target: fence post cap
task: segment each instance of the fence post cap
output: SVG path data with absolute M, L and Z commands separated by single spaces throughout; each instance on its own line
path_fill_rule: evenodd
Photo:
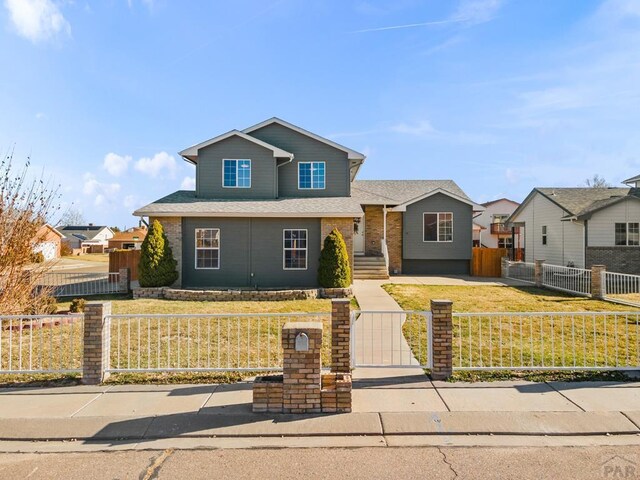
M 431 302 L 431 304 L 445 305 L 452 305 L 453 302 L 451 300 L 443 299 L 432 299 Z
M 350 299 L 346 298 L 333 298 L 335 299 L 331 299 L 331 303 L 350 303 L 351 301 Z
M 100 306 L 104 307 L 107 306 L 111 306 L 112 301 L 90 301 L 92 302 L 87 302 L 86 305 L 88 307 L 96 307 Z

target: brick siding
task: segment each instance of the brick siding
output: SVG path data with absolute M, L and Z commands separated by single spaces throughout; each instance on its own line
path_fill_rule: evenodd
M 607 270 L 613 272 L 640 275 L 640 247 L 632 247 L 618 246 L 616 247 L 587 247 L 586 252 L 586 268 L 589 269 L 593 265 L 605 265 Z
M 352 218 L 327 217 L 321 219 L 321 249 L 325 239 L 335 227 L 337 228 L 343 236 L 347 249 L 351 272 L 353 273 L 354 266 L 353 253 L 353 242 L 354 222 Z

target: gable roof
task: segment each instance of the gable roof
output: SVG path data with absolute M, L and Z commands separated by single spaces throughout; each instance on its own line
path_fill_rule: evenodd
M 351 196 L 362 204 L 377 205 L 396 205 L 395 210 L 404 211 L 406 206 L 438 193 L 441 193 L 473 206 L 476 211 L 485 210 L 482 206 L 475 204 L 454 181 L 450 180 L 361 180 L 352 182 Z
M 61 238 L 65 238 L 65 235 L 62 233 L 57 229 L 48 223 L 46 223 L 41 226 L 36 234 L 36 239 L 45 235 L 44 231 L 48 230 L 50 231 Z
M 249 134 L 259 129 L 275 123 L 290 129 L 320 142 L 347 153 L 348 159 L 351 160 L 355 160 L 364 161 L 365 155 L 328 139 L 320 136 L 276 117 L 271 118 L 243 130 L 244 133 Z
M 143 227 L 135 227 L 122 232 L 115 233 L 113 237 L 109 240 L 110 242 L 127 241 L 143 241 L 147 234 L 147 229 Z
M 197 162 L 198 150 L 227 139 L 231 137 L 236 136 L 272 151 L 275 158 L 288 158 L 293 159 L 294 155 L 291 153 L 274 146 L 238 130 L 232 130 L 223 134 L 187 148 L 179 152 L 179 153 L 183 158 L 191 163 L 196 164 Z
M 572 188 L 560 188 L 546 187 L 542 188 L 534 188 L 523 202 L 511 215 L 506 221 L 512 222 L 531 200 L 538 193 L 559 207 L 566 212 L 565 218 L 576 217 L 582 217 L 624 199 L 636 189 L 612 187 L 608 188 L 574 187 Z
M 627 184 L 635 184 L 636 182 L 640 182 L 640 175 L 638 175 L 633 177 L 632 177 L 623 181 L 622 183 Z
M 298 198 L 285 198 L 254 200 L 220 199 L 197 198 L 194 191 L 180 190 L 158 200 L 137 210 L 132 214 L 137 216 L 226 217 L 289 217 L 300 218 L 307 217 L 311 218 L 324 217 L 360 217 L 364 215 L 359 203 L 350 197 L 320 197 Z
M 519 203 L 517 202 L 504 197 L 498 199 L 486 202 L 481 204 L 482 206 L 487 207 L 491 205 L 499 202 L 504 201 L 511 203 L 517 206 Z
M 88 225 L 86 226 L 65 226 L 58 229 L 62 232 L 67 236 L 73 236 L 82 240 L 90 241 L 96 237 L 103 229 L 107 229 L 111 231 L 109 227 L 103 226 Z

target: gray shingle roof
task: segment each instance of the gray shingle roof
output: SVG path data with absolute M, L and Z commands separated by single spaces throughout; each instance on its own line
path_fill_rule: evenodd
M 188 191 L 180 190 L 156 201 L 135 211 L 133 215 L 142 216 L 212 216 L 245 217 L 262 216 L 285 217 L 321 217 L 326 216 L 359 217 L 363 215 L 363 211 L 358 201 L 350 197 L 298 198 L 287 198 L 256 200 L 239 200 L 196 198 L 194 191 Z
M 352 183 L 352 198 L 358 201 L 362 204 L 401 204 L 437 189 L 445 190 L 457 196 L 470 200 L 463 190 L 452 180 L 357 180 Z
M 582 215 L 594 209 L 593 207 L 596 203 L 600 205 L 598 208 L 603 207 L 602 202 L 610 203 L 614 203 L 622 197 L 627 196 L 631 190 L 630 188 L 619 188 L 615 187 L 609 188 L 600 188 L 578 187 L 576 188 L 537 188 L 535 189 L 567 211 L 570 215 Z

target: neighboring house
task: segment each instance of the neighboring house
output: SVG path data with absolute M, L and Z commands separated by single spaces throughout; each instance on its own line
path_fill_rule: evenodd
M 147 229 L 144 227 L 134 227 L 122 232 L 115 233 L 113 237 L 108 240 L 108 249 L 140 249 L 143 242 L 147 234 Z
M 97 226 L 90 224 L 85 226 L 65 226 L 59 229 L 65 236 L 64 243 L 74 250 L 80 250 L 84 253 L 102 253 L 108 245 L 108 240 L 114 236 L 113 230 L 106 226 Z
M 162 223 L 177 261 L 180 277 L 176 284 L 186 287 L 251 287 L 256 288 L 317 286 L 317 270 L 322 242 L 333 228 L 338 228 L 344 236 L 355 278 L 374 274 L 387 276 L 384 255 L 388 250 L 389 271 L 400 273 L 468 273 L 471 252 L 473 211 L 479 208 L 451 181 L 354 181 L 365 158 L 362 154 L 279 119 L 273 118 L 242 131 L 234 130 L 179 152 L 183 158 L 196 166 L 196 191 L 178 191 L 137 210 L 134 215 L 158 220 Z
M 610 271 L 640 274 L 640 199 L 639 176 L 622 182 L 632 186 L 628 188 L 535 188 L 507 221 L 525 227 L 525 261 L 543 259 L 552 264 L 589 268 L 596 264 L 606 265 Z
M 523 248 L 524 244 L 523 236 L 523 228 L 519 227 L 513 227 L 515 229 L 512 233 L 512 227 L 506 223 L 506 221 L 519 205 L 520 203 L 504 198 L 503 198 L 481 204 L 486 209 L 474 218 L 474 223 L 482 228 L 474 229 L 474 245 L 490 248 Z
M 44 224 L 38 231 L 32 242 L 33 242 L 33 253 L 42 253 L 45 260 L 52 260 L 60 257 L 61 247 L 61 242 L 65 237 L 62 233 L 52 226 L 48 224 Z

